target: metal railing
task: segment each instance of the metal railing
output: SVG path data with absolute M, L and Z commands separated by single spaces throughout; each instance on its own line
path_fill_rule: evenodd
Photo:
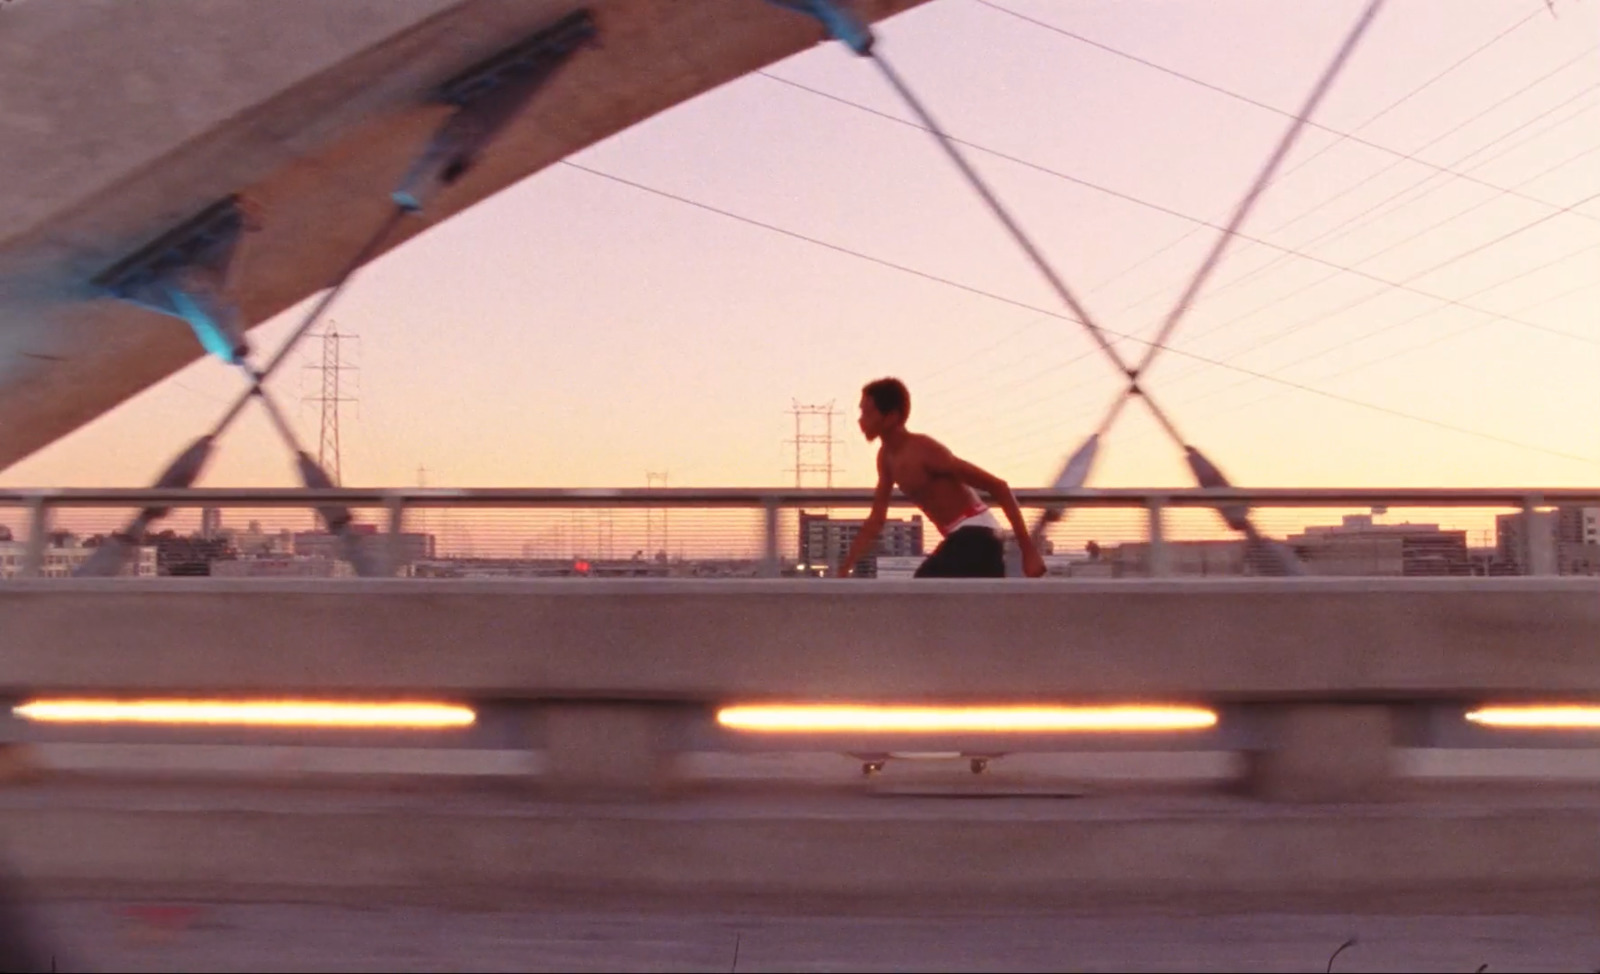
M 800 511 L 856 511 L 863 515 L 873 499 L 867 489 L 703 488 L 401 488 L 302 489 L 298 488 L 68 488 L 0 489 L 0 520 L 6 508 L 20 508 L 26 528 L 25 550 L 17 576 L 41 575 L 54 517 L 96 509 L 194 509 L 198 508 L 365 512 L 391 541 L 377 574 L 392 574 L 408 557 L 400 547 L 408 516 L 427 517 L 429 512 L 496 511 L 550 512 L 554 510 L 621 511 L 673 513 L 745 511 L 760 518 L 741 530 L 759 529 L 759 543 L 747 546 L 759 564 L 756 574 L 773 577 L 784 573 L 784 540 L 795 528 L 784 521 Z M 1117 488 L 1064 491 L 1015 490 L 1030 525 L 1036 522 L 1042 509 L 1061 508 L 1067 514 L 1051 531 L 1080 518 L 1116 511 L 1131 516 L 1141 536 L 1122 539 L 1143 545 L 1134 574 L 1165 575 L 1185 573 L 1173 563 L 1174 548 L 1185 540 L 1168 523 L 1173 518 L 1241 508 L 1357 510 L 1381 516 L 1392 508 L 1524 514 L 1523 524 L 1538 523 L 1527 516 L 1550 508 L 1600 508 L 1600 489 L 1480 488 L 1296 488 L 1168 489 Z M 1550 530 L 1522 530 L 1515 546 L 1515 574 L 1557 574 L 1553 535 Z M 1218 516 L 1206 541 L 1242 540 Z M 896 493 L 891 506 L 904 510 L 911 502 Z M 1279 544 L 1270 538 L 1255 538 L 1250 543 Z M 1480 537 L 1487 537 L 1486 521 L 1480 518 Z M 1397 525 L 1376 525 L 1379 533 Z

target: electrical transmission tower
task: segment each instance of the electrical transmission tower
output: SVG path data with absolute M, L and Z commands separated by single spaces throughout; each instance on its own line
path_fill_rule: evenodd
M 646 556 L 653 559 L 657 553 L 664 553 L 669 551 L 668 509 L 647 508 L 647 521 Z M 668 472 L 646 472 L 647 487 L 652 489 L 657 487 L 666 488 L 668 484 Z
M 831 489 L 835 470 L 833 462 L 833 418 L 838 414 L 832 401 L 821 405 L 803 405 L 794 400 L 790 413 L 794 417 L 795 437 L 787 442 L 793 445 L 795 458 L 792 470 L 795 476 L 795 488 L 803 488 L 806 474 L 821 474 L 825 483 L 821 484 Z M 813 428 L 820 428 L 822 432 L 807 432 Z
M 319 404 L 321 413 L 318 464 L 327 472 L 334 486 L 342 486 L 340 427 L 340 403 L 356 401 L 353 397 L 343 395 L 341 373 L 355 370 L 352 366 L 345 365 L 342 358 L 342 344 L 359 336 L 339 333 L 331 321 L 329 328 L 323 335 L 323 357 L 320 365 L 305 367 L 318 370 L 321 376 L 320 394 L 307 400 Z
M 833 403 L 804 405 L 792 400 L 791 414 L 794 420 L 795 433 L 793 439 L 786 442 L 794 446 L 794 463 L 795 487 L 817 486 L 832 487 L 835 470 L 833 459 L 833 420 L 837 413 Z M 784 533 L 794 532 L 796 558 L 810 565 L 809 549 L 805 535 L 806 513 L 803 509 L 784 517 Z M 823 517 L 831 517 L 831 508 L 825 508 Z M 808 474 L 814 482 L 807 485 Z M 816 484 L 814 479 L 821 479 L 823 484 Z

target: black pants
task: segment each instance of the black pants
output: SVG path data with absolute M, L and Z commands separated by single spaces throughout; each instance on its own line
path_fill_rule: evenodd
M 915 573 L 916 578 L 942 577 L 949 578 L 1002 578 L 1006 576 L 1003 546 L 998 534 L 988 527 L 970 526 L 958 529 L 946 537 Z

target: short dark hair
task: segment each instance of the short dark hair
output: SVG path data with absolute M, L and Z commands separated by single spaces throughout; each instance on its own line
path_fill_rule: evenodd
M 869 383 L 863 387 L 863 394 L 870 397 L 879 412 L 887 415 L 894 412 L 899 412 L 903 420 L 909 416 L 910 404 L 910 395 L 905 385 L 897 378 L 882 378 Z

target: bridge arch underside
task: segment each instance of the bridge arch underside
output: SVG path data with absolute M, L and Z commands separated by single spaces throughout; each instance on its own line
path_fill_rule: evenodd
M 573 54 L 510 122 L 472 169 L 391 233 L 374 257 L 548 165 L 686 100 L 827 39 L 819 22 L 763 0 L 588 0 L 278 0 L 190 0 L 137 4 L 28 4 L 7 12 L 0 38 L 0 172 L 0 396 L 0 470 L 63 437 L 204 355 L 194 333 L 180 320 L 107 296 L 94 285 L 95 277 L 218 201 L 240 193 L 260 208 L 260 227 L 241 236 L 228 273 L 226 292 L 252 327 L 329 285 L 394 208 L 389 195 L 451 109 L 431 99 L 440 84 L 585 5 L 592 15 L 598 42 Z M 925 0 L 853 0 L 860 17 L 876 22 Z

